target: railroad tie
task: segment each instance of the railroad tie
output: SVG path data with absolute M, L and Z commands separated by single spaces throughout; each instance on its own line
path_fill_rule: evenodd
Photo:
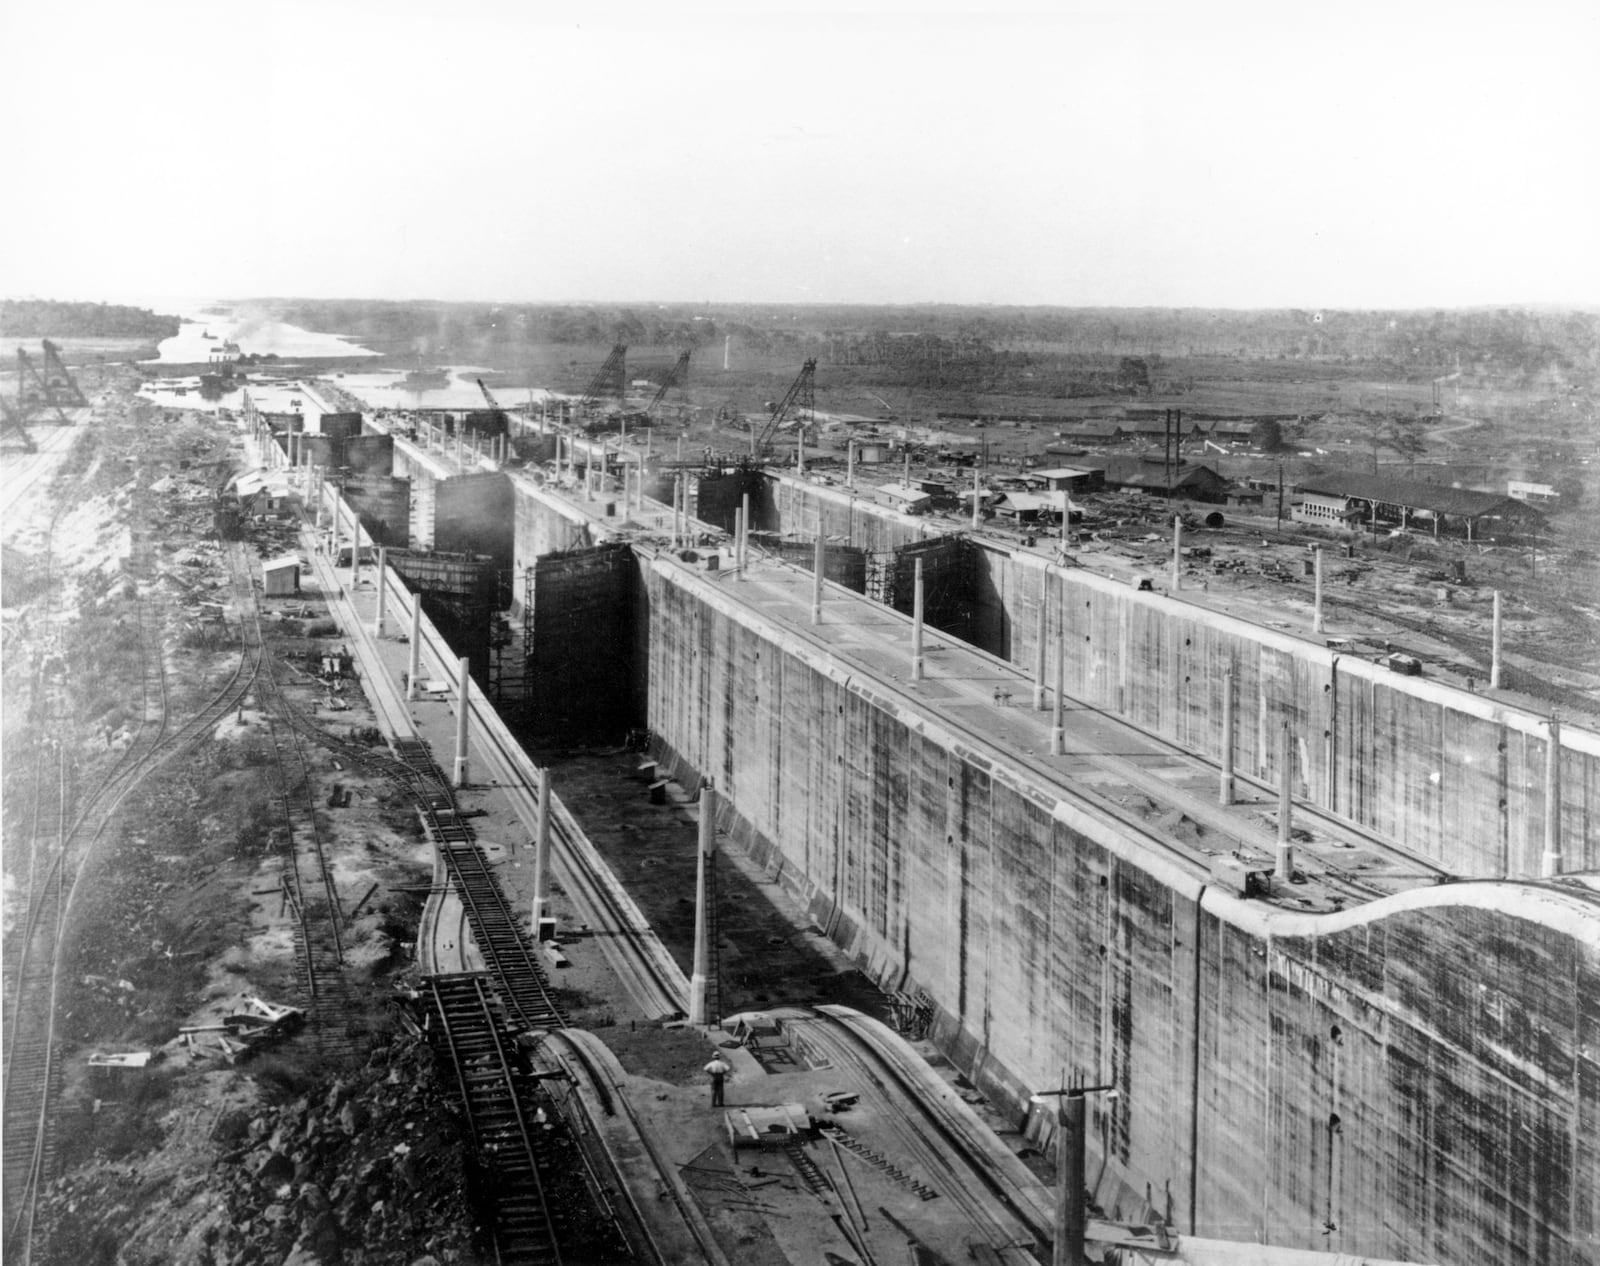
M 790 1135 L 783 1146 L 796 1171 L 809 1189 L 820 1198 L 827 1199 L 832 1197 L 834 1193 L 831 1184 L 810 1156 L 805 1153 L 803 1141 L 797 1136 Z
M 938 1198 L 939 1193 L 927 1185 L 911 1177 L 881 1154 L 847 1133 L 842 1127 L 835 1124 L 819 1126 L 819 1133 L 855 1155 L 870 1166 L 886 1175 L 899 1185 L 911 1191 L 925 1202 Z

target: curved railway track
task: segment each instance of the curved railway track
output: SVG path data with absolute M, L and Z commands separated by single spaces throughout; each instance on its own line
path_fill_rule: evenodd
M 4 1093 L 4 1178 L 7 1255 L 29 1260 L 33 1212 L 39 1186 L 48 1176 L 54 1149 L 52 1110 L 59 1065 L 55 1027 L 62 955 L 69 936 L 72 904 L 80 882 L 92 867 L 96 851 L 125 800 L 149 774 L 189 748 L 243 701 L 261 668 L 263 649 L 246 638 L 230 678 L 186 719 L 175 725 L 169 692 L 162 633 L 141 597 L 138 612 L 143 714 L 139 732 L 110 769 L 101 775 L 74 819 L 62 804 L 60 839 L 29 896 L 27 913 L 7 960 L 16 964 L 8 1009 L 9 1026 Z
M 680 1017 L 687 1007 L 687 980 L 651 933 L 649 927 L 559 800 L 551 806 L 550 821 L 553 849 L 563 885 L 591 924 L 602 932 L 598 940 L 611 965 L 643 1013 L 650 1017 Z M 490 702 L 476 695 L 469 702 L 473 749 L 494 769 L 497 781 L 532 789 L 538 774 L 524 751 L 509 733 Z M 441 675 L 455 660 L 454 652 L 431 624 L 422 625 L 422 652 L 433 660 Z M 393 572 L 389 574 L 387 599 L 390 611 L 407 611 L 416 597 Z M 443 775 L 431 761 L 432 781 L 453 812 L 456 800 Z
M 528 1101 L 523 1060 L 507 1043 L 496 991 L 482 974 L 431 976 L 424 983 L 438 1024 L 434 1039 L 453 1065 L 480 1167 L 493 1192 L 494 1237 L 497 1261 L 504 1266 L 561 1266 L 561 1242 L 571 1232 L 562 1214 L 570 1213 L 546 1198 L 550 1148 L 541 1146 L 542 1124 Z
M 848 1007 L 822 1006 L 781 1011 L 812 1048 L 826 1055 L 838 1071 L 876 1089 L 888 1101 L 907 1110 L 879 1119 L 878 1128 L 895 1136 L 899 1150 L 931 1178 L 934 1191 L 953 1202 L 1007 1264 L 1034 1266 L 1036 1259 L 1022 1246 L 1050 1244 L 1053 1233 L 1048 1193 L 1026 1167 L 999 1144 L 985 1148 L 979 1143 L 989 1132 L 958 1097 L 925 1066 L 919 1070 L 873 1030 L 882 1026 Z

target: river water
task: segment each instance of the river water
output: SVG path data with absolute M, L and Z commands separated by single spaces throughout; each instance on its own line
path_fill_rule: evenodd
M 190 300 L 177 305 L 170 301 L 156 306 L 155 310 L 175 313 L 184 321 L 177 335 L 159 343 L 157 358 L 147 364 L 206 363 L 225 340 L 237 343 L 242 353 L 261 355 L 273 353 L 282 358 L 304 358 L 369 357 L 377 354 L 340 336 L 313 332 L 286 323 L 248 316 L 220 315 L 203 311 L 212 302 Z

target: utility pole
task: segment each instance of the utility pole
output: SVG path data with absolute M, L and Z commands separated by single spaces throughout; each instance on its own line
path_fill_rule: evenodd
M 1103 1092 L 1109 1098 L 1116 1098 L 1119 1092 L 1112 1084 L 1090 1087 L 1075 1087 L 1037 1093 L 1032 1097 L 1037 1101 L 1052 1097 L 1058 1098 L 1057 1135 L 1057 1201 L 1051 1266 L 1089 1266 L 1085 1251 L 1087 1226 L 1086 1173 L 1086 1096 Z

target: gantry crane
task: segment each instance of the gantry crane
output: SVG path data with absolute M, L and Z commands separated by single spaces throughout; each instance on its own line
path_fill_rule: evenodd
M 783 398 L 774 409 L 753 450 L 761 457 L 766 457 L 773 434 L 790 426 L 802 427 L 814 420 L 814 376 L 816 365 L 815 357 L 804 361 L 802 370 Z M 789 422 L 791 411 L 805 416 Z

